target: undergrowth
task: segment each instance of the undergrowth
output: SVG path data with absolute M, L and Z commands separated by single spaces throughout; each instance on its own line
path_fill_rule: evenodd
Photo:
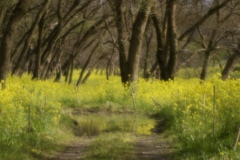
M 240 84 L 240 80 L 228 80 L 223 82 L 217 75 L 203 83 L 196 79 L 183 80 L 178 78 L 174 81 L 163 82 L 154 80 L 147 81 L 140 79 L 137 85 L 130 90 L 122 85 L 119 77 L 112 76 L 108 82 L 104 76 L 96 75 L 92 75 L 87 83 L 77 88 L 73 85 L 68 85 L 63 82 L 59 83 L 53 83 L 53 80 L 41 81 L 32 81 L 30 75 L 25 75 L 21 78 L 15 77 L 9 77 L 6 89 L 0 91 L 0 151 L 0 159 L 31 159 L 33 155 L 39 155 L 46 154 L 53 149 L 52 145 L 65 142 L 59 142 L 59 136 L 71 135 L 63 125 L 65 121 L 68 125 L 72 123 L 66 115 L 65 111 L 70 107 L 82 110 L 102 110 L 110 112 L 138 112 L 157 117 L 163 122 L 165 129 L 169 130 L 178 137 L 178 140 L 181 145 L 182 156 L 186 159 L 234 159 L 239 158 L 239 149 L 233 152 L 233 148 L 238 130 L 240 119 L 239 96 Z

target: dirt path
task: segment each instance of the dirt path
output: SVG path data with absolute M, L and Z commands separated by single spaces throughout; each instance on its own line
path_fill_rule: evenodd
M 167 138 L 162 135 L 155 135 L 145 136 L 137 135 L 136 140 L 135 152 L 134 153 L 137 160 L 171 160 L 175 159 L 174 156 L 176 155 L 174 147 L 172 147 L 172 143 Z M 93 137 L 89 138 L 90 137 L 86 137 L 84 138 L 80 138 L 69 146 L 67 146 L 63 152 L 57 153 L 55 157 L 50 159 L 51 160 L 80 160 L 86 158 L 84 154 L 88 147 L 94 139 Z
M 53 158 L 48 159 L 50 160 L 79 160 L 84 158 L 85 157 L 84 153 L 93 140 L 95 138 L 93 137 L 86 137 L 84 138 L 80 138 L 71 144 L 72 145 L 66 146 L 66 147 L 64 151 L 57 153 L 55 157 Z
M 173 145 L 171 141 L 170 143 L 169 141 L 170 140 L 162 135 L 152 135 L 150 136 L 139 136 L 137 137 L 136 148 L 136 156 L 138 160 L 173 160 L 176 154 L 175 150 L 177 150 L 171 145 Z

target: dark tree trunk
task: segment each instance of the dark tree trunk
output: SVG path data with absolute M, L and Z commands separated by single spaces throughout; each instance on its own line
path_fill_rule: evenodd
M 147 75 L 149 75 L 148 70 L 148 62 L 149 56 L 150 52 L 149 54 L 150 50 L 150 45 L 152 37 L 152 34 L 150 34 L 149 38 L 146 34 L 145 41 L 146 39 L 146 54 L 144 58 L 145 58 L 144 61 L 144 69 L 143 67 L 144 71 L 144 78 L 147 79 L 148 79 L 149 76 Z
M 167 3 L 168 22 L 167 35 L 169 42 L 169 59 L 167 73 L 168 71 L 168 78 L 173 80 L 175 75 L 175 71 L 177 66 L 178 58 L 178 44 L 177 40 L 176 25 L 176 18 L 175 20 L 176 14 L 176 5 L 177 1 L 176 0 L 172 0 Z
M 114 47 L 113 49 L 109 59 L 108 58 L 108 62 L 106 66 L 106 78 L 108 81 L 111 74 L 111 69 L 110 71 L 111 66 L 110 68 L 112 60 L 114 52 Z
M 138 13 L 133 25 L 132 32 L 128 54 L 127 66 L 127 70 L 130 77 L 129 76 L 131 82 L 135 82 L 138 80 L 139 64 L 140 57 L 142 45 L 143 37 L 148 20 L 150 12 L 152 5 L 151 6 L 152 1 L 145 1 L 141 3 L 141 8 Z
M 237 63 L 238 61 L 239 63 L 240 57 L 240 52 L 239 50 L 235 50 L 233 55 L 231 55 L 228 59 L 226 64 L 222 72 L 222 80 L 226 80 L 229 76 L 233 70 Z
M 152 74 L 156 71 L 159 65 L 157 61 L 152 65 L 152 66 L 150 70 L 147 74 L 146 77 L 146 79 L 149 79 Z M 158 80 L 160 77 L 159 75 Z
M 160 76 L 162 80 L 168 80 L 169 78 L 167 70 L 168 58 L 169 57 L 167 44 L 169 43 L 165 42 L 165 36 L 159 25 L 160 23 L 157 18 L 155 14 L 153 14 L 152 17 L 153 22 L 156 34 L 157 40 L 157 61 L 159 65 L 161 71 Z
M 7 25 L 4 32 L 3 37 L 1 41 L 0 48 L 0 80 L 2 83 L 2 88 L 5 88 L 6 80 L 8 72 L 9 74 L 11 64 L 10 60 L 11 56 L 11 49 L 13 45 L 14 38 L 14 34 L 17 28 L 18 24 L 23 16 L 27 9 L 27 7 L 30 2 L 29 0 L 19 0 L 19 1 L 16 6 L 12 12 Z
M 200 76 L 200 79 L 204 81 L 205 80 L 206 80 L 208 66 L 210 58 L 210 53 L 211 53 L 208 49 L 205 53 L 204 57 L 204 61 L 202 69 Z
M 211 34 L 210 39 L 208 43 L 207 49 L 206 49 L 204 57 L 204 61 L 200 77 L 201 80 L 205 81 L 207 76 L 207 70 L 210 58 L 211 53 L 214 49 L 216 44 L 216 41 L 214 44 L 214 40 L 216 35 L 216 29 L 214 29 Z
M 72 82 L 74 69 L 74 62 L 72 62 L 72 64 L 70 68 L 70 72 L 69 77 L 68 84 L 71 84 Z
M 56 51 L 52 58 L 51 59 L 49 63 L 48 67 L 44 76 L 44 79 L 46 79 L 50 77 L 51 77 L 55 70 L 59 67 L 61 67 L 60 58 L 62 54 L 61 45 L 59 51 Z
M 176 18 L 175 20 L 176 14 L 176 0 L 172 0 L 167 2 L 165 19 L 167 19 L 162 30 L 159 25 L 160 24 L 155 14 L 152 15 L 152 18 L 156 33 L 157 39 L 157 57 L 159 65 L 161 71 L 160 76 L 162 80 L 166 81 L 170 79 L 174 79 L 177 64 L 178 60 L 178 43 L 176 29 Z
M 37 29 L 38 24 L 48 7 L 48 5 L 50 2 L 50 0 L 45 0 L 45 1 L 42 8 L 41 9 L 37 15 L 29 31 L 26 39 L 21 53 L 13 70 L 12 73 L 13 74 L 19 75 L 19 73 L 26 57 L 26 55 L 28 51 L 34 34 L 36 29 Z
M 123 82 L 124 84 L 128 82 L 128 75 L 126 67 L 127 59 L 126 54 L 127 56 L 126 48 L 124 40 L 124 31 L 125 27 L 124 17 L 123 6 L 124 8 L 123 0 L 118 0 L 115 5 L 116 7 L 116 21 L 118 36 L 118 40 L 119 58 L 120 72 L 122 84 Z
M 41 47 L 42 49 L 42 44 L 43 32 L 45 15 L 43 15 L 39 23 L 38 39 L 37 41 L 36 56 L 36 60 L 35 67 L 33 72 L 33 76 L 32 79 L 40 79 L 41 63 L 41 55 L 42 51 Z
M 103 16 L 102 18 L 91 26 L 79 40 L 75 45 L 76 46 L 74 50 L 74 52 L 65 62 L 62 66 L 62 70 L 65 71 L 77 57 L 81 52 L 79 51 L 81 50 L 83 45 L 85 42 L 86 41 L 92 36 L 98 32 L 97 28 L 96 27 L 96 26 L 100 26 L 103 22 L 104 23 L 107 17 L 108 16 Z
M 81 71 L 80 75 L 76 84 L 76 86 L 80 85 L 83 79 L 84 74 L 92 58 L 93 54 L 94 54 L 96 49 L 98 48 L 99 44 L 100 43 L 97 43 L 91 52 L 88 58 Z
M 62 76 L 62 72 L 61 67 L 58 68 L 60 69 L 56 71 L 56 77 L 54 81 L 55 82 L 60 82 Z

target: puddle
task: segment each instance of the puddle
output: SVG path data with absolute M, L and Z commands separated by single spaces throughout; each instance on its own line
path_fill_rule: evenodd
M 126 114 L 111 114 L 95 113 L 97 114 L 81 115 L 75 115 L 74 118 L 78 123 L 78 125 L 76 129 L 76 134 L 79 136 L 92 136 L 107 132 L 128 132 L 140 135 L 150 135 L 152 134 L 151 130 L 155 127 L 156 121 L 147 117 L 142 115 Z

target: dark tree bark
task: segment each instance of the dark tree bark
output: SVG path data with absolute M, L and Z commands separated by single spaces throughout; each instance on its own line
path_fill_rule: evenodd
M 159 65 L 161 71 L 160 75 L 161 79 L 166 81 L 170 79 L 174 79 L 175 72 L 178 60 L 178 43 L 176 29 L 176 19 L 175 21 L 176 13 L 176 0 L 172 0 L 167 2 L 166 11 L 166 25 L 162 25 L 165 26 L 162 30 L 159 25 L 159 21 L 154 13 L 152 17 L 156 33 L 158 46 L 157 44 L 157 57 Z M 167 34 L 165 36 L 164 32 L 165 33 Z
M 69 77 L 68 84 L 71 84 L 73 79 L 74 65 L 74 61 L 70 67 L 70 72 Z
M 119 56 L 119 60 L 120 70 L 121 80 L 123 83 L 127 83 L 128 79 L 128 73 L 126 67 L 127 58 L 126 54 L 127 55 L 125 43 L 125 39 L 124 34 L 125 26 L 124 13 L 123 8 L 124 10 L 124 5 L 123 0 L 117 0 L 115 6 L 117 7 L 113 10 L 116 10 L 116 17 L 115 17 L 117 29 L 118 35 L 118 44 Z
M 155 14 L 152 15 L 152 18 L 156 34 L 157 42 L 157 57 L 159 65 L 161 72 L 161 79 L 166 81 L 170 79 L 174 79 L 175 74 L 178 61 L 179 52 L 178 43 L 180 41 L 186 38 L 187 37 L 191 37 L 192 36 L 194 31 L 201 25 L 210 17 L 227 5 L 230 1 L 231 0 L 225 0 L 220 3 L 220 2 L 216 5 L 209 9 L 209 11 L 204 15 L 194 24 L 187 29 L 178 37 L 177 38 L 176 25 L 176 10 L 177 0 L 171 0 L 167 1 L 166 2 L 166 7 L 165 16 L 161 26 L 160 27 L 160 23 Z M 190 39 L 188 38 L 186 45 L 183 46 L 183 49 L 188 44 Z M 208 59 L 207 55 L 206 57 L 206 61 Z
M 12 72 L 12 74 L 20 75 L 19 74 L 20 70 L 21 72 L 21 67 L 24 62 L 25 58 L 30 46 L 33 36 L 34 35 L 36 30 L 39 23 L 39 22 L 47 9 L 50 2 L 50 0 L 45 0 L 43 5 L 41 9 L 36 16 L 34 21 L 29 31 L 23 47 L 22 51 L 14 68 Z
M 215 27 L 212 31 L 210 38 L 209 36 L 209 41 L 207 47 L 205 47 L 205 42 L 201 45 L 204 46 L 206 50 L 204 56 L 204 61 L 201 74 L 200 75 L 200 79 L 204 81 L 206 80 L 207 74 L 207 70 L 210 59 L 212 55 L 211 53 L 215 50 L 217 46 L 219 41 L 226 36 L 225 35 L 225 34 L 217 38 L 217 33 L 218 29 L 223 22 L 225 22 L 229 17 L 228 15 L 221 20 L 220 19 L 220 13 L 218 9 L 216 12 L 216 23 Z M 216 5 L 219 5 L 219 1 L 215 1 Z M 205 40 L 205 39 L 203 35 L 200 36 L 202 37 L 203 41 Z M 199 32 L 201 34 L 200 29 Z
M 45 17 L 43 14 L 42 18 L 39 23 L 38 39 L 37 41 L 36 56 L 35 67 L 33 72 L 33 76 L 32 79 L 36 79 L 39 80 L 40 78 L 41 65 L 41 61 L 42 45 L 43 33 L 45 21 L 44 22 Z
M 134 22 L 132 30 L 132 34 L 131 38 L 130 43 L 128 54 L 127 68 L 129 76 L 131 82 L 135 82 L 138 80 L 139 64 L 139 63 L 141 52 L 143 37 L 148 20 L 152 5 L 152 1 L 151 0 L 149 1 L 143 1 L 141 5 L 141 7 Z
M 91 67 L 89 68 L 87 73 L 84 77 L 81 83 L 81 84 L 85 84 L 88 79 L 90 76 L 94 68 L 102 58 L 103 59 L 108 55 L 103 53 L 98 59 L 94 61 Z M 104 69 L 103 67 L 102 72 Z M 77 86 L 81 85 L 79 84 L 80 85 L 75 85 Z
M 125 12 L 124 5 L 126 5 L 124 0 L 117 0 L 119 1 L 115 1 L 113 5 L 114 5 L 113 10 L 115 10 L 116 15 L 115 19 L 117 28 L 118 36 L 118 41 L 119 59 L 120 69 L 121 79 L 124 84 L 128 82 L 129 81 L 133 82 L 138 80 L 139 61 L 141 52 L 143 37 L 148 20 L 152 5 L 152 0 L 149 1 L 145 0 L 140 2 L 140 6 L 141 6 L 136 17 L 136 18 L 133 23 L 131 34 L 131 38 L 129 44 L 128 53 L 127 50 L 127 45 L 125 41 L 125 32 L 127 29 L 126 27 L 127 23 L 124 16 Z
M 71 56 L 66 60 L 62 66 L 62 71 L 65 71 L 77 57 L 81 52 L 80 51 L 82 48 L 84 44 L 87 40 L 98 32 L 97 27 L 95 26 L 99 26 L 106 20 L 107 16 L 106 15 L 104 16 L 98 21 L 91 26 L 78 41 L 79 42 L 76 42 L 72 56 Z
M 204 62 L 202 68 L 201 74 L 200 75 L 200 79 L 204 81 L 205 80 L 206 80 L 208 66 L 210 58 L 211 51 L 207 50 L 204 55 Z
M 175 72 L 178 60 L 178 44 L 177 40 L 176 25 L 176 19 L 175 21 L 176 13 L 176 6 L 177 0 L 172 0 L 167 3 L 168 25 L 167 32 L 167 37 L 169 41 L 169 55 L 168 68 L 167 70 L 168 74 L 168 78 L 173 80 L 175 75 Z
M 200 79 L 204 81 L 205 79 L 206 81 L 207 71 L 207 70 L 210 58 L 211 53 L 214 49 L 216 44 L 214 43 L 214 39 L 216 34 L 216 30 L 214 29 L 212 32 L 209 42 L 204 55 L 204 61 L 202 69 L 200 76 Z
M 155 14 L 153 14 L 152 17 L 153 22 L 156 33 L 157 43 L 157 58 L 159 66 L 161 71 L 160 76 L 162 80 L 168 80 L 169 78 L 167 70 L 168 58 L 169 56 L 167 44 L 168 44 L 165 40 L 166 38 L 164 34 L 162 34 L 166 31 L 161 30 L 160 26 L 159 25 L 160 23 L 157 18 Z
M 159 65 L 157 60 L 152 66 L 149 72 L 147 73 L 146 77 L 147 81 L 149 79 L 152 74 L 153 76 L 153 73 L 157 70 Z M 162 77 L 158 76 L 157 79 L 160 79 Z
M 150 50 L 150 46 L 153 34 L 152 36 L 152 32 L 149 36 L 148 38 L 148 35 L 145 35 L 146 47 L 146 54 L 144 58 L 145 58 L 144 61 L 144 69 L 143 67 L 144 71 L 144 78 L 147 79 L 148 79 L 149 75 L 148 70 L 148 61 L 150 53 L 149 54 Z
M 16 6 L 12 12 L 7 25 L 5 29 L 3 37 L 1 41 L 0 48 L 0 81 L 2 81 L 2 88 L 5 88 L 6 80 L 8 72 L 9 74 L 11 64 L 10 60 L 11 56 L 11 49 L 13 45 L 14 34 L 20 21 L 22 17 L 26 11 L 29 3 L 30 3 L 30 0 L 19 0 Z
M 93 54 L 94 54 L 96 49 L 98 48 L 99 44 L 100 43 L 97 43 L 91 52 L 87 60 L 82 69 L 78 80 L 76 84 L 76 86 L 79 86 L 82 82 L 84 74 L 92 58 Z
M 64 42 L 66 38 L 71 32 L 72 31 L 81 25 L 84 24 L 85 20 L 83 20 L 74 25 L 69 28 L 68 27 L 69 23 L 72 22 L 73 18 L 80 12 L 92 3 L 93 2 L 89 1 L 82 3 L 78 0 L 73 1 L 72 4 L 65 14 L 62 10 L 63 7 L 62 0 L 58 0 L 57 15 L 56 13 L 58 21 L 57 24 L 48 35 L 43 37 L 46 37 L 44 41 L 39 37 L 36 49 L 38 57 L 37 58 L 38 65 L 36 67 L 34 73 L 35 71 L 33 78 L 39 77 L 36 79 L 44 79 L 46 78 L 53 73 L 56 68 L 60 65 L 60 61 L 59 61 L 62 51 L 58 52 L 58 51 L 57 47 L 59 43 L 64 43 Z M 41 31 L 39 31 L 39 36 L 40 35 Z M 57 51 L 57 53 L 54 52 Z M 61 71 L 63 71 L 62 68 Z M 39 26 L 40 28 L 40 23 Z M 61 35 L 62 32 L 62 37 Z M 65 70 L 64 73 L 66 72 Z
M 106 78 L 108 81 L 111 74 L 111 72 L 110 68 L 113 57 L 114 53 L 114 49 L 113 47 L 111 54 L 109 59 L 108 57 L 108 61 L 106 67 Z
M 223 2 L 217 5 L 212 8 L 198 21 L 192 26 L 189 28 L 178 37 L 178 41 L 179 39 L 180 41 L 184 39 L 187 36 L 193 32 L 202 24 L 210 17 L 216 13 L 218 11 L 227 5 L 231 0 L 224 0 Z
M 236 67 L 237 62 L 239 62 L 240 58 L 240 43 L 239 41 L 238 48 L 234 49 L 234 51 L 233 55 L 229 55 L 231 56 L 229 57 L 225 66 L 222 72 L 222 80 L 226 80 L 234 69 L 235 65 Z

